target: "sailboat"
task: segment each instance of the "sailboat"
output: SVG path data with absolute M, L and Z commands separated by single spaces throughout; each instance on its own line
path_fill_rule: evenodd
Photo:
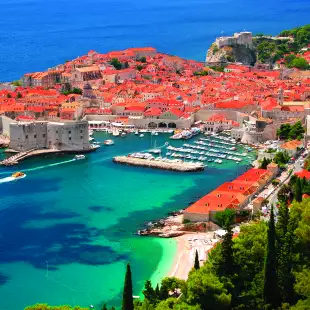
M 156 148 L 156 141 L 155 139 L 154 148 L 149 150 L 148 152 L 150 153 L 159 154 L 161 153 L 161 149 L 160 148 Z

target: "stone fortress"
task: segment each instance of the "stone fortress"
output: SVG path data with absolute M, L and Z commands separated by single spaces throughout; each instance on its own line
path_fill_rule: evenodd
M 244 46 L 251 49 L 253 48 L 252 32 L 238 32 L 238 33 L 234 33 L 234 35 L 232 36 L 220 37 L 216 38 L 215 44 L 216 44 L 218 48 L 221 48 L 225 46 L 232 46 L 239 45 Z

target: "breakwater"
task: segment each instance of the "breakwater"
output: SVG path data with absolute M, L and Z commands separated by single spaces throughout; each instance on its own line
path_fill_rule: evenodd
M 137 158 L 130 157 L 126 156 L 117 156 L 113 158 L 113 162 L 122 164 L 135 166 L 146 167 L 157 169 L 168 170 L 182 172 L 194 172 L 203 171 L 205 167 L 201 164 L 192 163 L 180 162 L 168 162 L 152 160 Z

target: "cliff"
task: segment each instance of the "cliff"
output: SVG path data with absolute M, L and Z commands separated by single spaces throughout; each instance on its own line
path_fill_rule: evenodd
M 221 64 L 223 65 L 230 62 L 237 62 L 241 63 L 245 65 L 254 65 L 256 62 L 256 58 L 255 51 L 245 46 L 241 45 L 224 46 L 219 48 L 214 42 L 209 49 L 206 58 L 206 62 L 211 65 L 217 65 Z

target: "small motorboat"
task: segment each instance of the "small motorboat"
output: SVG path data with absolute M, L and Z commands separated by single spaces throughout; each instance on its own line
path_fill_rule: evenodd
M 127 134 L 124 132 L 122 132 L 121 135 L 121 137 L 125 137 Z
M 105 140 L 104 143 L 104 145 L 114 145 L 114 141 L 112 140 Z
M 140 134 L 139 138 L 140 136 L 140 138 L 144 137 L 144 134 Z
M 20 179 L 26 177 L 26 176 L 27 175 L 22 172 L 15 172 L 17 173 L 13 173 L 12 176 L 14 179 Z
M 85 155 L 75 155 L 74 159 L 77 160 L 81 160 L 86 158 Z
M 135 135 L 139 135 L 139 131 L 137 131 L 139 130 L 135 131 Z

